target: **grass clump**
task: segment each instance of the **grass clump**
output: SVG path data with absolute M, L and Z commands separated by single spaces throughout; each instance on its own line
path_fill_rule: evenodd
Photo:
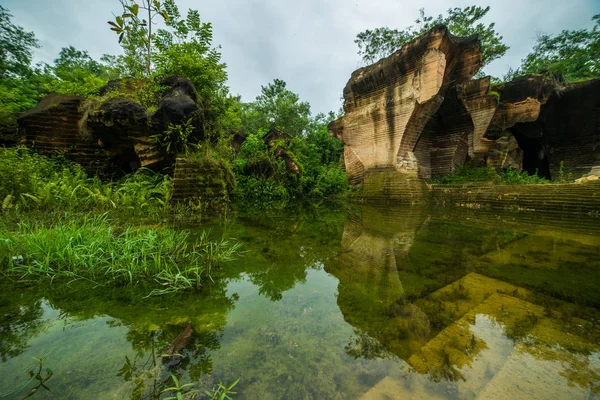
M 172 185 L 170 177 L 145 169 L 141 169 L 117 182 L 104 182 L 96 177 L 89 177 L 82 167 L 59 156 L 51 158 L 39 155 L 24 148 L 0 148 L 0 157 L 3 161 L 0 165 L 0 202 L 3 210 L 15 209 L 26 210 L 98 211 L 121 210 L 131 215 L 144 215 L 161 213 L 168 206 Z
M 151 291 L 152 295 L 161 294 L 200 287 L 204 279 L 210 276 L 212 271 L 226 261 L 234 259 L 241 245 L 224 240 L 211 242 L 205 232 L 192 242 L 189 232 L 165 228 L 135 228 L 117 229 L 112 226 L 104 215 L 97 217 L 85 217 L 80 221 L 63 219 L 52 225 L 20 223 L 16 231 L 0 230 L 0 266 L 5 273 L 23 278 L 35 277 L 87 279 L 99 283 L 107 283 L 119 285 L 127 284 L 131 285 L 146 281 L 160 284 L 162 288 Z
M 515 169 L 511 168 L 498 172 L 495 168 L 470 164 L 466 164 L 459 168 L 453 173 L 448 175 L 431 177 L 428 182 L 434 184 L 449 184 L 478 183 L 485 182 L 500 185 L 542 184 L 547 184 L 552 182 L 544 178 L 540 177 L 536 174 L 530 175 L 526 172 L 522 172 Z

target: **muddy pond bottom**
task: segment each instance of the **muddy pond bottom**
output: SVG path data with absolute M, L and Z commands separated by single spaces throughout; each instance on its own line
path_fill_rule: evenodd
M 145 289 L 99 287 L 81 281 L 30 286 L 0 283 L 0 398 L 79 399 L 151 399 L 175 396 L 173 375 L 185 388 L 180 391 L 184 398 L 192 398 L 191 390 L 201 391 L 196 398 L 208 398 L 203 391 L 238 380 L 236 399 L 600 399 L 600 226 L 598 218 L 532 214 L 489 214 L 482 211 L 360 206 L 345 210 L 314 209 L 269 215 L 249 216 L 185 227 L 197 231 L 211 228 L 211 235 L 239 239 L 246 253 L 217 273 L 201 292 L 145 298 Z

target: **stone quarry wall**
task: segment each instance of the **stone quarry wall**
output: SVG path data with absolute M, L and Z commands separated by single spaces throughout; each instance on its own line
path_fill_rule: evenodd
M 579 177 L 600 174 L 600 80 L 565 85 L 555 77 L 525 76 L 495 87 L 491 86 L 490 78 L 472 79 L 482 65 L 478 39 L 453 37 L 445 27 L 439 26 L 386 58 L 354 72 L 344 90 L 344 116 L 329 125 L 330 134 L 344 141 L 344 164 L 351 184 L 361 187 L 354 196 L 361 199 L 413 201 L 427 192 L 421 185 L 424 179 L 454 172 L 468 161 L 498 169 L 514 168 L 549 178 Z
M 191 118 L 197 135 L 202 135 L 203 130 L 200 106 L 196 92 L 191 83 L 184 78 L 177 76 L 164 78 L 160 84 L 168 89 L 163 93 L 156 112 L 151 113 L 143 106 L 125 96 L 121 97 L 105 96 L 118 87 L 122 91 L 126 91 L 144 82 L 129 80 L 109 83 L 106 87 L 100 89 L 99 97 L 90 100 L 81 97 L 51 94 L 42 100 L 36 107 L 20 116 L 17 121 L 19 128 L 19 143 L 47 155 L 60 152 L 73 161 L 81 165 L 91 174 L 111 176 L 131 172 L 143 167 L 159 170 L 173 165 L 175 161 L 151 137 L 164 132 L 170 124 L 180 124 Z
M 425 128 L 442 104 L 447 91 L 454 85 L 470 81 L 481 65 L 481 54 L 478 40 L 453 37 L 445 27 L 438 27 L 419 39 L 407 45 L 387 58 L 354 72 L 344 91 L 344 117 L 330 125 L 330 132 L 345 143 L 344 157 L 347 173 L 352 184 L 365 183 L 366 171 L 379 169 L 388 171 L 395 170 L 400 174 L 419 175 L 418 155 L 423 158 L 423 167 L 429 158 L 426 151 L 415 151 Z M 432 137 L 431 141 L 442 141 L 445 146 L 445 138 Z M 463 131 L 455 134 L 462 139 Z
M 80 97 L 51 94 L 45 98 L 34 108 L 19 117 L 19 127 L 21 134 L 20 143 L 34 149 L 42 154 L 50 155 L 56 152 L 62 152 L 75 162 L 89 169 L 93 169 L 98 164 L 106 160 L 101 147 L 97 141 L 81 132 L 81 126 L 83 115 L 80 109 L 84 98 Z
M 218 163 L 208 162 L 202 159 L 195 159 L 192 157 L 178 157 L 176 160 L 173 183 L 173 192 L 171 200 L 171 205 L 194 205 L 203 209 L 216 210 L 221 210 L 229 205 L 230 193 L 234 185 L 233 178 L 228 170 Z
M 435 205 L 450 207 L 461 207 L 473 209 L 481 209 L 519 211 L 530 211 L 562 213 L 588 214 L 592 216 L 600 216 L 600 181 L 581 184 L 514 185 L 431 185 L 430 199 Z

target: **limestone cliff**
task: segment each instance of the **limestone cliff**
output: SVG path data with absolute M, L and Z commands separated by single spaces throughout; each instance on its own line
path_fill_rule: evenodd
M 355 71 L 344 90 L 344 117 L 330 125 L 330 132 L 345 143 L 344 157 L 347 172 L 352 184 L 364 183 L 366 170 L 389 169 L 417 177 L 420 164 L 425 171 L 421 175 L 428 176 L 428 162 L 432 154 L 418 146 L 421 139 L 433 142 L 437 139 L 432 137 L 422 138 L 426 126 L 439 109 L 449 89 L 458 84 L 469 82 L 481 65 L 481 54 L 479 42 L 474 38 L 458 38 L 451 35 L 446 27 L 440 26 L 422 37 L 408 44 L 390 56 L 372 65 Z M 456 132 L 457 140 L 467 139 L 461 126 Z
M 471 80 L 481 66 L 481 54 L 477 38 L 458 38 L 451 35 L 445 27 L 440 26 L 408 44 L 390 56 L 354 72 L 344 90 L 344 116 L 329 125 L 330 134 L 344 142 L 344 164 L 351 183 L 362 187 L 357 196 L 365 199 L 402 200 L 413 202 L 424 196 L 422 179 L 451 173 L 468 161 L 500 169 L 513 168 L 548 178 L 558 178 L 567 173 L 576 178 L 592 174 L 600 174 L 600 80 L 565 85 L 559 77 L 525 76 L 492 88 L 490 78 Z
M 39 105 L 19 117 L 18 121 L 21 143 L 45 154 L 51 154 L 58 151 L 85 168 L 92 174 L 109 175 L 131 172 L 141 167 L 161 169 L 176 162 L 158 146 L 152 137 L 163 132 L 172 124 L 180 124 L 191 118 L 196 138 L 203 134 L 203 122 L 197 94 L 192 84 L 183 77 L 173 76 L 163 79 L 161 85 L 167 88 L 159 100 L 157 109 L 154 113 L 125 95 L 119 97 L 110 93 L 116 89 L 125 92 L 134 90 L 139 81 L 128 80 L 111 82 L 100 90 L 98 98 L 88 100 L 82 97 L 51 94 L 42 100 Z

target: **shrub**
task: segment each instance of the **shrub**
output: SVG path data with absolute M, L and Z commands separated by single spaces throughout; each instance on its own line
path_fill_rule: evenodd
M 42 156 L 23 148 L 0 149 L 0 157 L 3 161 L 0 165 L 0 198 L 4 209 L 9 208 L 52 210 L 74 210 L 79 211 L 100 210 L 119 210 L 132 214 L 149 214 L 162 212 L 167 205 L 171 194 L 171 179 L 167 176 L 144 169 L 125 177 L 119 182 L 103 182 L 96 177 L 89 177 L 79 165 L 70 162 L 59 155 L 52 158 Z

